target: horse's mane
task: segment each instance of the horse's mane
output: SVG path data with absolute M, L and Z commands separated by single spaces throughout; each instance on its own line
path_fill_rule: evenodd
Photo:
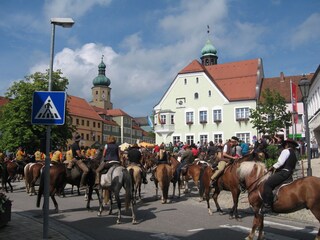
M 242 162 L 237 170 L 237 174 L 240 180 L 243 180 L 248 176 L 255 170 L 255 177 L 257 178 L 261 176 L 265 173 L 266 167 L 264 163 L 260 162 L 248 161 L 244 161 L 246 162 Z M 256 171 L 255 169 L 256 167 Z

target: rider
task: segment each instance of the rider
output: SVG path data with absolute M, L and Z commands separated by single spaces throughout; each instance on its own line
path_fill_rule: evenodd
M 17 151 L 16 156 L 16 161 L 21 162 L 25 156 L 25 152 L 24 152 L 22 147 L 20 146 Z
M 191 146 L 186 144 L 183 148 L 185 149 L 181 156 L 181 164 L 179 164 L 176 171 L 178 179 L 180 177 L 181 169 L 188 164 L 192 164 L 194 160 L 194 157 L 191 148 L 192 148 Z
M 211 163 L 213 163 L 213 162 L 218 151 L 218 147 L 214 145 L 213 141 L 210 141 L 209 144 L 209 148 L 208 146 L 206 154 L 207 156 L 207 161 Z
M 159 152 L 158 150 L 156 157 L 157 161 L 156 165 L 162 164 L 166 164 L 168 163 L 168 159 L 167 152 L 165 148 L 164 144 L 161 144 L 159 148 Z M 156 170 L 156 167 L 153 167 L 151 171 L 152 175 L 150 178 L 150 181 L 154 181 L 155 179 L 155 174 L 154 174 Z
M 65 159 L 64 163 L 68 163 L 72 161 L 73 157 L 71 146 L 72 145 L 68 145 L 68 150 L 67 150 L 65 155 Z
M 56 149 L 56 151 L 54 151 L 52 155 L 51 162 L 56 163 L 60 163 L 62 162 L 62 158 L 63 156 L 61 151 L 61 147 L 58 146 Z
M 34 153 L 35 161 L 39 162 L 40 161 L 44 161 L 45 159 L 45 154 L 40 151 L 40 148 L 37 148 L 37 151 Z
M 79 143 L 81 139 L 81 136 L 78 134 L 76 134 L 74 138 L 74 142 L 71 146 L 73 158 L 71 162 L 68 163 L 67 170 L 70 172 L 75 162 L 78 166 L 83 172 L 81 178 L 80 185 L 80 189 L 84 189 L 85 187 L 85 183 L 86 177 L 89 171 L 88 166 L 87 168 L 86 164 L 81 160 L 86 158 L 82 155 L 80 149 Z
M 141 161 L 142 155 L 139 149 L 141 148 L 135 143 L 130 149 L 129 147 L 128 155 L 128 159 L 130 163 L 134 163 L 136 165 L 140 167 L 141 171 L 142 179 L 144 184 L 147 184 L 148 182 L 146 178 L 146 171 L 140 161 Z
M 233 155 L 232 152 L 236 153 L 231 149 L 233 148 L 237 145 L 239 140 L 237 137 L 233 136 L 224 146 L 223 151 L 223 155 L 221 159 L 219 161 L 218 159 L 218 164 L 216 168 L 214 169 L 216 169 L 211 177 L 211 186 L 214 187 L 217 179 L 221 172 L 222 174 L 227 164 L 228 163 L 238 159 L 238 157 Z
M 287 139 L 281 144 L 284 148 L 281 153 L 279 157 L 277 162 L 270 167 L 268 171 L 275 171 L 267 180 L 264 184 L 262 196 L 263 200 L 263 205 L 260 213 L 266 213 L 272 210 L 273 198 L 273 194 L 272 192 L 274 188 L 282 183 L 288 179 L 292 178 L 292 175 L 295 168 L 297 162 L 297 158 L 295 152 L 295 151 L 298 146 L 297 142 L 291 139 Z
M 116 142 L 116 137 L 114 136 L 109 136 L 107 140 L 107 143 L 104 148 L 103 153 L 104 161 L 101 162 L 99 166 L 96 170 L 95 184 L 94 188 L 97 189 L 101 188 L 100 187 L 100 172 L 104 169 L 108 170 L 115 164 L 120 164 L 120 150 L 119 146 Z

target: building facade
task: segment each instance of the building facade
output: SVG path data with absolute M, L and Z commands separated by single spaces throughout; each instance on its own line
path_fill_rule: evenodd
M 154 108 L 154 128 L 157 144 L 183 142 L 190 144 L 199 142 L 203 144 L 212 141 L 217 142 L 221 139 L 224 142 L 232 136 L 236 136 L 249 143 L 256 132 L 249 120 L 250 109 L 255 108 L 259 97 L 262 80 L 264 75 L 262 61 L 261 59 L 255 59 L 229 63 L 220 64 L 216 63 L 218 58 L 216 50 L 208 39 L 201 52 L 201 63 L 197 60 L 193 61 L 178 73 L 168 89 L 158 103 Z

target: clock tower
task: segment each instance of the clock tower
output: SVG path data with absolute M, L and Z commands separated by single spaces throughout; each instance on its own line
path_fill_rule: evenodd
M 98 76 L 94 78 L 93 82 L 92 93 L 92 100 L 90 103 L 91 105 L 102 108 L 107 110 L 113 108 L 113 104 L 111 102 L 111 88 L 109 87 L 111 83 L 110 79 L 105 76 L 105 72 L 106 66 L 103 61 L 103 55 L 101 61 L 101 62 L 98 66 L 99 71 L 98 72 Z

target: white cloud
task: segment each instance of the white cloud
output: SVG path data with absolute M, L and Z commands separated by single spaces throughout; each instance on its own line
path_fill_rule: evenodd
M 299 46 L 320 38 L 320 13 L 315 13 L 311 15 L 304 21 L 304 22 L 295 29 L 290 38 L 291 40 L 291 44 L 293 48 Z
M 83 16 L 84 14 L 96 5 L 101 5 L 105 6 L 111 3 L 112 0 L 46 0 L 45 3 L 44 8 L 45 14 L 48 18 L 55 17 L 69 17 L 71 16 L 75 18 Z

